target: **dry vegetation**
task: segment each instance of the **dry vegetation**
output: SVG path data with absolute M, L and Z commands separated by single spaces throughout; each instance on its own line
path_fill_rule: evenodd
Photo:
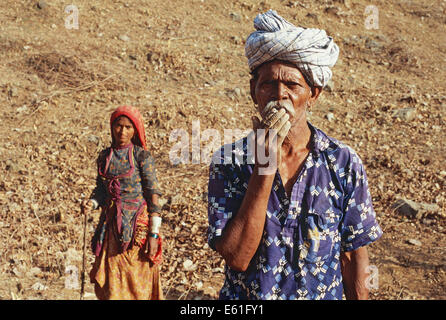
M 2 107 L 2 120 L 0 128 L 0 253 L 0 299 L 79 299 L 79 290 L 67 288 L 68 265 L 81 269 L 83 233 L 79 202 L 91 193 L 95 177 L 95 161 L 98 151 L 110 143 L 108 120 L 111 110 L 124 103 L 139 107 L 145 118 L 149 146 L 157 161 L 159 181 L 164 192 L 164 211 L 165 261 L 162 268 L 163 288 L 168 299 L 215 299 L 222 282 L 223 261 L 206 244 L 207 213 L 206 208 L 207 164 L 171 165 L 169 134 L 174 128 L 183 128 L 191 134 L 192 120 L 200 120 L 201 131 L 213 127 L 222 133 L 225 128 L 248 129 L 254 109 L 249 97 L 247 64 L 244 55 L 244 40 L 253 29 L 252 21 L 257 13 L 273 8 L 295 24 L 326 29 L 342 49 L 330 89 L 324 92 L 310 118 L 315 125 L 356 149 L 365 163 L 375 207 L 385 236 L 370 247 L 371 262 L 379 269 L 379 289 L 372 291 L 372 299 L 446 299 L 445 235 L 446 231 L 446 169 L 445 164 L 446 80 L 446 0 L 394 1 L 322 0 L 317 1 L 191 0 L 184 1 L 130 0 L 124 1 L 82 0 L 71 1 L 49 0 L 39 8 L 36 1 L 9 1 L 0 2 L 0 100 Z M 366 30 L 364 10 L 370 3 L 379 9 L 379 30 Z M 79 8 L 79 30 L 65 29 L 65 8 L 70 3 Z M 413 215 L 405 215 L 393 205 L 400 198 L 412 200 L 424 209 Z M 92 235 L 98 214 L 88 220 L 88 236 Z M 94 299 L 92 286 L 87 283 L 87 298 Z M 88 251 L 88 263 L 92 263 L 93 256 Z

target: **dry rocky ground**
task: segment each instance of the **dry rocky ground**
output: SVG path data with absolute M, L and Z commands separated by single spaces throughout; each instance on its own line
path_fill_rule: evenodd
M 255 110 L 249 97 L 247 64 L 244 55 L 244 41 L 253 29 L 252 22 L 256 14 L 272 8 L 297 25 L 322 28 L 335 38 L 341 51 L 332 82 L 309 117 L 316 126 L 353 147 L 365 163 L 377 215 L 384 232 L 382 239 L 369 247 L 371 262 L 379 271 L 379 287 L 371 292 L 371 299 L 446 299 L 446 262 L 445 258 L 446 208 L 445 124 L 446 120 L 446 0 L 415 1 L 399 0 L 386 1 L 330 0 L 309 1 L 197 0 L 175 1 L 145 0 L 110 1 L 98 0 L 78 0 L 16 1 L 0 1 L 0 99 L 2 110 L 0 133 L 0 299 L 79 299 L 78 278 L 82 266 L 83 222 L 78 205 L 94 188 L 96 154 L 110 143 L 108 120 L 111 111 L 123 103 L 139 107 L 145 118 L 149 146 L 157 161 L 159 181 L 164 192 L 164 262 L 161 274 L 167 299 L 215 299 L 222 283 L 224 262 L 206 244 L 207 213 L 206 200 L 208 166 L 205 162 L 173 165 L 169 159 L 169 151 L 174 143 L 168 140 L 173 129 L 182 128 L 192 135 L 192 121 L 199 120 L 201 133 L 208 128 L 218 129 L 248 129 Z M 75 11 L 64 11 L 70 3 L 78 9 L 79 29 L 67 29 L 65 23 Z M 368 4 L 378 10 L 379 29 L 367 29 Z M 87 234 L 90 239 L 98 218 L 97 213 L 89 218 Z M 92 286 L 87 282 L 87 299 L 94 299 Z M 88 265 L 94 260 L 88 251 Z

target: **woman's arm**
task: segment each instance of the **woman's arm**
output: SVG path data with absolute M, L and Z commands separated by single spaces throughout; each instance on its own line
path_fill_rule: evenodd
M 144 197 L 147 203 L 147 208 L 149 215 L 149 226 L 145 250 L 149 257 L 154 257 L 158 251 L 158 239 L 153 236 L 159 236 L 160 231 L 158 227 L 154 229 L 155 222 L 153 218 L 160 217 L 161 209 L 159 205 L 159 198 L 161 194 L 157 184 L 155 162 L 148 151 L 141 151 L 137 157 L 139 170 L 140 170 L 141 181 Z

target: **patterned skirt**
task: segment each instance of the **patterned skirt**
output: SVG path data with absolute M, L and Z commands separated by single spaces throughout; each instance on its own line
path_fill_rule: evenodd
M 160 278 L 159 264 L 153 264 L 149 259 L 140 246 L 134 245 L 129 249 L 120 254 L 120 244 L 116 237 L 112 228 L 112 224 L 109 224 L 106 231 L 104 242 L 100 255 L 96 258 L 90 273 L 90 280 L 95 286 L 95 294 L 99 300 L 163 300 L 163 295 Z M 138 217 L 135 237 L 135 241 L 141 241 L 141 231 L 146 232 L 147 228 L 148 216 L 146 209 L 145 212 Z

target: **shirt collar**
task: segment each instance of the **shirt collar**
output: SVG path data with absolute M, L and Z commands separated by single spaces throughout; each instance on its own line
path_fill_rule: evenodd
M 310 153 L 311 151 L 314 157 L 319 157 L 319 154 L 327 150 L 330 144 L 330 141 L 326 135 L 322 133 L 323 132 L 314 126 L 309 122 L 307 122 L 308 125 L 311 131 L 310 146 Z

